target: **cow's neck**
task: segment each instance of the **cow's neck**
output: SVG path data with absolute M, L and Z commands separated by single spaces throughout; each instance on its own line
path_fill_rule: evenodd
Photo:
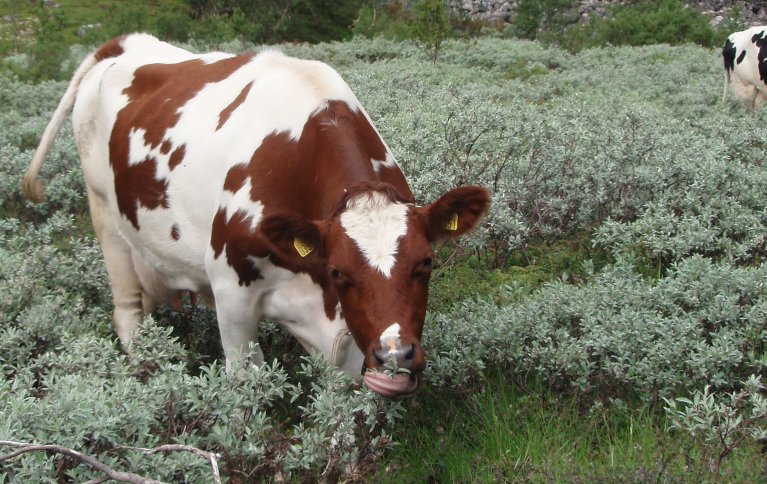
M 378 134 L 369 122 L 363 112 L 351 110 L 345 102 L 329 102 L 327 108 L 312 115 L 306 123 L 298 140 L 291 139 L 288 133 L 275 133 L 266 138 L 254 155 L 251 162 L 260 174 L 252 178 L 254 195 L 264 197 L 267 210 L 293 210 L 312 220 L 328 219 L 349 190 L 364 184 L 373 185 L 381 183 L 390 184 L 405 201 L 412 201 L 412 194 L 401 171 Z

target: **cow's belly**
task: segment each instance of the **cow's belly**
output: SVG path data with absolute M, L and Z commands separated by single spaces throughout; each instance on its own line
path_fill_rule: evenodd
M 174 216 L 173 210 L 167 209 L 147 210 L 139 207 L 138 217 L 139 231 L 124 216 L 119 216 L 116 222 L 120 233 L 133 250 L 135 256 L 139 257 L 145 265 L 155 271 L 158 278 L 169 289 L 185 289 L 195 291 L 203 291 L 208 289 L 210 285 L 206 276 L 204 258 L 209 234 L 206 238 L 190 221 Z M 119 213 L 115 208 L 114 213 Z
M 210 245 L 212 221 L 219 204 L 223 178 L 227 170 L 226 162 L 211 163 L 211 147 L 219 146 L 213 143 L 206 149 L 196 148 L 177 166 L 171 171 L 166 165 L 158 163 L 156 179 L 166 183 L 165 204 L 148 208 L 138 199 L 128 199 L 136 208 L 137 228 L 126 214 L 121 212 L 117 202 L 116 183 L 110 195 L 110 207 L 117 216 L 118 227 L 124 238 L 146 263 L 163 277 L 168 288 L 175 289 L 204 290 L 210 287 L 205 265 L 205 254 Z M 180 144 L 193 145 L 192 140 L 184 140 Z M 136 153 L 133 157 L 140 157 L 144 153 Z

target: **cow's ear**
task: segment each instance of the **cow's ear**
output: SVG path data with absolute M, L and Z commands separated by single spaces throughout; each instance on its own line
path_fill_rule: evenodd
M 425 216 L 427 228 L 427 236 L 430 242 L 435 242 L 442 239 L 458 237 L 473 229 L 490 206 L 490 194 L 485 188 L 473 186 L 463 186 L 452 190 L 446 193 L 433 203 L 420 209 Z
M 322 249 L 322 231 L 319 224 L 309 220 L 297 213 L 291 212 L 285 212 L 271 215 L 265 218 L 259 223 L 258 230 L 266 244 L 270 253 L 284 264 L 292 266 L 303 266 L 309 263 L 315 262 L 321 257 Z

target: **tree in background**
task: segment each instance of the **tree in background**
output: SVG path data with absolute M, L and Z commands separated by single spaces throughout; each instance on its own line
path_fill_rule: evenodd
M 517 38 L 536 39 L 542 31 L 560 31 L 566 26 L 576 22 L 578 18 L 576 2 L 572 0 L 520 0 L 515 9 L 515 15 L 513 20 L 512 31 Z
M 395 40 L 406 40 L 412 35 L 408 26 L 412 19 L 412 13 L 408 7 L 408 0 L 366 0 L 362 6 L 353 27 L 353 33 L 370 38 L 380 36 Z
M 17 0 L 0 0 L 0 8 L 4 14 L 3 18 L 4 28 L 0 40 L 0 55 L 14 55 L 20 52 L 22 33 L 27 27 L 27 23 L 21 14 L 19 8 L 19 4 Z
M 40 2 L 36 10 L 37 22 L 33 23 L 33 31 L 34 41 L 29 47 L 27 51 L 29 62 L 27 69 L 19 72 L 22 78 L 34 80 L 58 79 L 68 77 L 69 73 L 65 71 L 64 61 L 68 55 L 69 48 L 63 34 L 64 16 L 60 9 L 50 9 L 44 8 L 44 3 Z
M 436 62 L 439 54 L 441 44 L 447 38 L 451 36 L 452 31 L 449 19 L 449 13 L 444 0 L 420 0 L 414 4 L 413 8 L 414 14 L 414 20 L 412 26 L 413 32 L 415 37 L 426 50 L 430 57 L 432 62 Z
M 272 43 L 284 41 L 297 41 L 316 42 L 345 39 L 351 35 L 351 27 L 362 4 L 362 0 L 264 0 L 257 2 L 249 0 L 185 0 L 191 10 L 192 18 L 203 23 L 216 24 L 222 21 L 230 24 L 231 28 L 238 37 L 257 43 Z
M 416 40 L 427 53 L 433 62 L 437 61 L 442 43 L 446 39 L 455 36 L 460 24 L 464 19 L 460 19 L 453 15 L 444 0 L 368 0 L 361 8 L 353 27 L 354 34 L 369 37 L 382 36 L 396 40 Z

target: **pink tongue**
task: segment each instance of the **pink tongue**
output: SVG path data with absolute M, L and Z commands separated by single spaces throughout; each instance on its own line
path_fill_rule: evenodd
M 399 395 L 403 393 L 409 393 L 415 390 L 417 383 L 411 384 L 410 375 L 401 373 L 391 377 L 383 373 L 374 371 L 367 371 L 362 378 L 370 389 L 386 397 L 391 397 Z

